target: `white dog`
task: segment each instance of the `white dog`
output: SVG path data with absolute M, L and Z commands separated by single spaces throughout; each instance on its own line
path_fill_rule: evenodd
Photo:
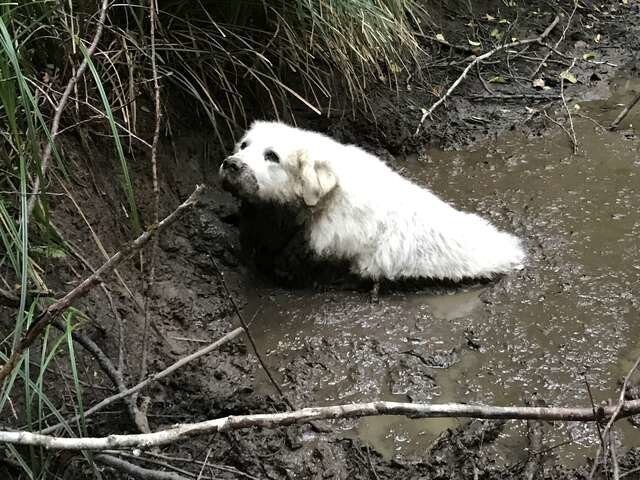
M 298 205 L 310 211 L 307 230 L 310 247 L 319 256 L 349 261 L 355 274 L 374 281 L 416 278 L 451 279 L 490 277 L 523 267 L 525 255 L 517 238 L 498 230 L 484 219 L 476 215 L 459 211 L 438 198 L 428 190 L 413 183 L 393 171 L 378 158 L 355 146 L 341 144 L 321 134 L 296 128 L 277 122 L 254 122 L 236 147 L 234 154 L 224 160 L 220 168 L 220 175 L 226 187 L 245 197 L 291 205 Z

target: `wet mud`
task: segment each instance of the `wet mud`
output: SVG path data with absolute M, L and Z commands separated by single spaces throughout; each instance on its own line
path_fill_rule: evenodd
M 331 404 L 382 398 L 395 401 L 522 404 L 533 396 L 553 405 L 589 405 L 588 381 L 597 402 L 618 397 L 618 379 L 624 376 L 637 356 L 638 316 L 640 205 L 639 139 L 632 132 L 607 132 L 593 122 L 609 123 L 615 113 L 614 105 L 625 103 L 640 86 L 637 81 L 624 79 L 612 83 L 613 94 L 608 100 L 570 103 L 580 151 L 573 155 L 567 135 L 562 130 L 536 139 L 514 132 L 470 151 L 443 152 L 433 150 L 398 163 L 403 173 L 463 209 L 479 213 L 523 239 L 530 257 L 525 270 L 491 283 L 460 288 L 437 286 L 405 291 L 390 286 L 378 304 L 369 304 L 365 291 L 280 290 L 257 287 L 247 289 L 248 312 L 259 311 L 253 331 L 272 368 L 283 376 L 288 392 L 301 404 Z M 375 417 L 344 424 L 345 433 L 366 443 L 387 458 L 404 457 L 418 459 L 445 429 L 459 425 L 458 420 L 421 420 Z M 571 422 L 547 427 L 546 440 L 552 444 L 569 443 L 554 452 L 566 465 L 580 465 L 599 441 L 595 426 Z M 514 422 L 505 426 L 498 439 L 504 455 L 524 446 L 523 425 Z M 617 430 L 625 446 L 639 445 L 640 434 L 625 421 Z
M 566 133 L 541 112 L 568 128 L 566 113 L 558 102 L 531 103 L 484 97 L 482 83 L 470 78 L 416 138 L 412 135 L 428 94 L 416 88 L 392 102 L 372 91 L 373 117 L 310 119 L 301 116 L 301 123 L 375 152 L 402 173 L 460 208 L 480 214 L 523 239 L 530 259 L 524 271 L 490 282 L 460 285 L 426 284 L 383 285 L 380 304 L 369 304 L 368 285 L 349 275 L 344 265 L 331 265 L 308 257 L 302 228 L 304 217 L 272 206 L 243 205 L 219 187 L 216 173 L 222 154 L 209 131 L 175 126 L 172 138 L 160 147 L 163 216 L 203 181 L 209 186 L 202 203 L 160 237 L 156 283 L 150 288 L 149 372 L 158 371 L 238 326 L 212 258 L 220 268 L 253 333 L 265 361 L 296 407 L 378 399 L 421 402 L 473 402 L 522 405 L 530 401 L 558 405 L 589 405 L 585 379 L 599 402 L 618 397 L 619 383 L 637 357 L 640 257 L 640 140 L 633 126 L 640 122 L 640 109 L 631 113 L 617 133 L 603 129 L 640 88 L 635 53 L 640 42 L 638 5 L 603 7 L 598 23 L 580 11 L 580 27 L 567 33 L 577 55 L 596 47 L 600 56 L 625 67 L 580 62 L 574 70 L 579 82 L 566 88 L 580 151 L 574 155 Z M 461 479 L 522 478 L 529 464 L 529 426 L 524 422 L 486 422 L 449 419 L 413 420 L 394 416 L 330 422 L 330 432 L 319 432 L 308 426 L 227 432 L 194 439 L 161 451 L 197 476 L 206 458 L 210 478 Z M 233 414 L 273 412 L 288 408 L 265 377 L 247 343 L 240 338 L 147 389 L 151 430 Z M 108 148 L 83 148 L 77 138 L 65 138 L 63 148 L 80 175 L 73 179 L 72 195 L 110 253 L 132 237 Z M 543 422 L 537 478 L 585 479 L 599 439 L 592 424 Z M 107 279 L 126 330 L 125 358 L 128 386 L 139 381 L 144 324 L 145 256 L 119 269 L 123 280 Z M 97 289 L 78 306 L 89 315 L 80 327 L 114 359 L 118 357 L 118 324 L 105 298 Z M 95 267 L 104 261 L 73 201 L 63 195 L 50 212 L 57 225 Z M 43 262 L 43 273 L 54 292 L 63 292 L 89 273 L 81 262 L 70 256 Z M 630 420 L 617 423 L 621 471 L 640 467 L 640 436 Z M 96 403 L 113 389 L 88 356 L 78 352 L 85 388 L 85 405 Z M 152 191 L 144 150 L 131 146 L 131 154 L 142 160 L 136 163 L 137 192 L 144 219 L 152 219 Z M 121 405 L 95 415 L 88 426 L 94 435 L 132 430 Z M 81 463 L 59 455 L 51 468 L 61 476 L 83 478 L 90 474 Z M 50 394 L 65 416 L 73 416 L 68 381 Z M 586 25 L 609 33 L 599 46 L 585 45 Z M 434 83 L 450 84 L 452 66 L 431 67 Z M 520 85 L 492 85 L 498 94 L 520 94 Z M 456 19 L 440 14 L 450 21 L 446 37 L 456 42 Z M 1 325 L 11 325 L 11 311 L 0 306 Z M 548 70 L 549 80 L 566 66 L 552 64 Z M 140 113 L 139 124 L 154 125 L 150 114 Z M 543 29 L 551 18 L 528 19 Z M 108 469 L 104 478 L 119 478 Z

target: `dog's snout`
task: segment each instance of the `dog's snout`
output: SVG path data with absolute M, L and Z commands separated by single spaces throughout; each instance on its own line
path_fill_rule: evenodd
M 231 172 L 237 172 L 241 170 L 242 164 L 241 160 L 235 157 L 228 157 L 223 161 L 222 166 L 222 168 Z

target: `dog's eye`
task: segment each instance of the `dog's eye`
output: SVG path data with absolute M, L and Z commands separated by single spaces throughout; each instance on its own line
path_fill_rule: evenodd
M 265 161 L 266 160 L 270 162 L 279 163 L 279 158 L 277 154 L 271 150 L 267 150 L 264 154 Z
M 240 145 L 240 150 L 246 149 L 245 148 L 248 146 L 248 142 L 247 141 L 243 141 Z

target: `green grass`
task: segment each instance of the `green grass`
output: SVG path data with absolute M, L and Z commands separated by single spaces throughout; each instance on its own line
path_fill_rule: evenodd
M 0 287 L 19 296 L 19 305 L 12 314 L 15 323 L 1 333 L 0 360 L 4 363 L 38 313 L 50 301 L 33 293 L 48 290 L 41 265 L 65 260 L 58 253 L 65 240 L 54 235 L 48 224 L 54 177 L 65 183 L 80 177 L 78 169 L 51 140 L 51 120 L 59 98 L 75 68 L 86 58 L 89 66 L 63 113 L 61 126 L 66 135 L 76 133 L 85 139 L 87 123 L 108 139 L 132 237 L 142 229 L 145 223 L 138 210 L 136 186 L 142 181 L 133 173 L 147 168 L 135 168 L 132 144 L 151 129 L 136 120 L 140 105 L 151 105 L 152 88 L 147 1 L 112 3 L 98 51 L 90 58 L 86 50 L 96 30 L 97 2 L 32 1 L 0 3 Z M 171 114 L 170 98 L 184 99 L 209 121 L 221 146 L 256 115 L 282 116 L 302 107 L 321 115 L 342 104 L 366 106 L 370 84 L 382 83 L 394 89 L 397 76 L 415 70 L 421 49 L 413 36 L 424 14 L 413 0 L 323 0 L 219 2 L 215 0 L 176 0 L 162 2 L 157 44 L 157 60 L 167 116 Z M 71 335 L 80 313 L 71 309 L 64 314 L 66 331 L 58 335 L 51 329 L 26 353 L 0 388 L 0 414 L 11 420 L 13 427 L 34 430 L 45 428 L 54 421 L 63 425 L 62 435 L 86 435 L 89 429 L 82 419 L 76 426 L 64 422 L 70 413 L 63 410 L 65 393 L 58 368 L 72 379 L 68 386 L 75 413 L 84 412 L 83 370 L 78 367 L 79 355 Z M 42 449 L 6 446 L 2 452 L 21 467 L 25 478 L 46 478 L 53 454 Z M 36 209 L 29 215 L 29 196 L 38 177 L 43 187 Z M 49 173 L 43 174 L 41 156 L 47 143 L 53 146 Z M 92 457 L 86 454 L 83 460 L 93 467 Z

